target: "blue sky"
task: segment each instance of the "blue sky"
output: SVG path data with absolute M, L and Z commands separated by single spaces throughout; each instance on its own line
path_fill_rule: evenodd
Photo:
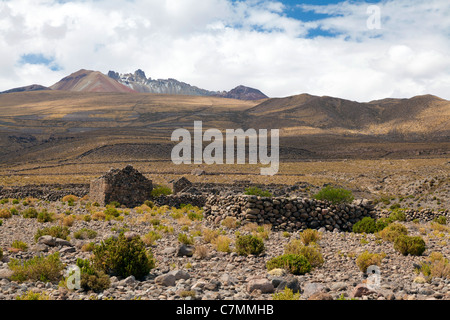
M 241 84 L 260 89 L 269 96 L 276 97 L 305 93 L 334 96 L 361 101 L 367 101 L 390 97 L 410 97 L 422 94 L 431 94 L 450 99 L 450 18 L 450 2 L 446 0 L 321 1 L 259 0 L 94 0 L 72 1 L 42 0 L 3 0 L 0 4 L 0 91 L 35 83 L 50 86 L 65 76 L 83 68 L 107 73 L 110 69 L 124 74 L 141 68 L 151 78 L 173 78 L 210 90 L 229 90 Z

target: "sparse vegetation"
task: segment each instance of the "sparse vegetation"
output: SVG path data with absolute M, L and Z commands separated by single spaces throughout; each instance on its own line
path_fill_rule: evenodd
M 347 203 L 353 202 L 354 198 L 352 192 L 348 190 L 341 188 L 335 188 L 331 186 L 327 186 L 323 188 L 314 196 L 315 199 L 324 201 L 328 201 L 334 204 Z
M 426 245 L 424 240 L 420 237 L 413 237 L 406 235 L 399 235 L 394 241 L 394 249 L 398 251 L 402 254 L 406 256 L 407 255 L 419 256 L 423 254 L 423 253 L 426 249 Z
M 89 239 L 93 239 L 97 237 L 97 232 L 93 230 L 85 228 L 83 228 L 75 232 L 74 233 L 74 238 L 77 239 L 82 239 L 84 240 Z
M 262 190 L 258 187 L 249 187 L 245 189 L 245 195 L 251 195 L 263 197 L 272 197 L 273 195 L 268 191 Z
M 230 243 L 231 245 L 232 240 L 228 237 L 223 235 L 219 235 L 213 242 L 215 246 L 217 251 L 221 252 L 225 252 L 227 253 L 231 252 Z
M 306 229 L 300 233 L 300 238 L 301 242 L 305 245 L 308 245 L 314 243 L 318 243 L 320 240 L 322 236 L 322 235 L 318 230 L 310 229 Z
M 11 247 L 17 249 L 21 251 L 26 251 L 28 250 L 28 246 L 27 243 L 23 242 L 24 241 L 15 240 L 11 245 Z
M 42 229 L 38 229 L 37 233 L 36 233 L 34 238 L 36 242 L 37 242 L 39 238 L 45 235 L 49 235 L 53 237 L 58 238 L 65 240 L 67 240 L 70 233 L 70 231 L 68 227 L 56 226 L 53 226 Z
M 301 255 L 291 254 L 286 254 L 270 259 L 266 264 L 266 266 L 269 271 L 273 269 L 278 268 L 284 269 L 291 273 L 295 275 L 303 275 L 310 272 L 312 268 L 311 264 L 308 261 L 305 257 Z
M 284 254 L 300 255 L 305 257 L 313 268 L 320 267 L 324 262 L 323 256 L 322 256 L 320 248 L 315 242 L 309 242 L 308 245 L 304 245 L 304 242 L 301 240 L 291 240 L 285 247 Z
M 27 291 L 27 292 L 23 294 L 16 297 L 16 300 L 31 301 L 44 300 L 50 300 L 50 296 L 44 293 L 38 292 L 34 292 L 30 290 Z
M 265 249 L 263 240 L 261 238 L 251 235 L 245 235 L 243 236 L 239 236 L 236 241 L 236 251 L 239 255 L 243 255 L 246 256 L 251 254 L 252 255 L 258 255 L 264 252 Z
M 285 287 L 283 291 L 275 293 L 272 296 L 272 300 L 299 300 L 300 298 L 300 293 L 296 293 L 294 294 L 292 289 Z
M 48 282 L 53 281 L 59 281 L 61 278 L 61 273 L 64 268 L 64 264 L 60 260 L 59 254 L 58 252 L 45 257 L 41 256 L 37 256 L 28 260 L 22 261 L 17 259 L 13 259 L 8 263 L 9 267 L 13 272 L 11 279 L 14 281 L 23 282 L 28 280 Z
M 406 227 L 398 223 L 394 223 L 389 225 L 378 233 L 378 234 L 383 240 L 391 242 L 394 242 L 399 236 L 408 234 L 408 231 Z
M 146 249 L 145 245 L 139 237 L 128 240 L 121 233 L 117 238 L 111 237 L 102 242 L 93 249 L 93 267 L 110 275 L 117 275 L 125 278 L 131 275 L 135 276 L 138 279 L 145 277 L 155 265 L 155 261 L 151 250 Z
M 376 230 L 376 223 L 374 219 L 370 217 L 364 217 L 364 218 L 353 225 L 352 231 L 355 233 L 374 233 Z
M 386 254 L 380 254 L 370 253 L 367 251 L 365 251 L 357 257 L 356 262 L 357 265 L 360 270 L 364 273 L 366 273 L 368 268 L 369 267 L 373 265 L 381 266 L 381 261 L 385 258 Z
M 172 191 L 170 187 L 161 185 L 160 186 L 156 186 L 151 192 L 151 196 L 154 200 L 155 199 L 162 195 L 168 195 L 172 194 Z
M 77 259 L 76 265 L 80 268 L 81 273 L 81 277 L 80 282 L 82 288 L 87 291 L 91 290 L 95 292 L 102 292 L 110 287 L 110 278 L 102 271 L 98 270 L 94 268 L 89 260 Z

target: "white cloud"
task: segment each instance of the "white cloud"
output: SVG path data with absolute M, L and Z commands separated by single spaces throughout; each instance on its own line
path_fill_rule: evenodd
M 0 1 L 0 90 L 36 83 L 49 86 L 68 74 L 82 68 L 103 71 L 132 72 L 139 68 L 152 78 L 174 78 L 210 90 L 229 90 L 240 84 L 256 87 L 271 96 L 284 96 L 305 93 L 335 96 L 361 101 L 391 97 L 407 97 L 429 93 L 449 99 L 450 68 L 449 49 L 450 5 L 447 0 L 413 1 L 402 0 L 384 1 L 379 4 L 382 24 L 380 30 L 368 30 L 367 25 L 367 4 L 359 2 L 343 2 L 337 5 L 302 7 L 317 13 L 328 14 L 328 18 L 306 23 L 290 17 L 286 14 L 286 6 L 280 1 L 251 0 L 235 2 L 224 0 L 134 0 L 92 0 L 67 2 L 48 0 Z M 19 63 L 24 54 L 40 54 L 51 58 L 63 70 L 53 71 L 44 65 L 25 65 Z M 309 29 L 319 28 L 338 33 L 337 37 L 307 37 Z

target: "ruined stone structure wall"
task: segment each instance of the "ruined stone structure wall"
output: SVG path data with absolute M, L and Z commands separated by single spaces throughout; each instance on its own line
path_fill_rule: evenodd
M 145 201 L 151 199 L 151 192 L 153 188 L 152 181 L 144 177 L 144 176 L 131 166 L 127 166 L 122 170 L 112 169 L 105 175 L 92 181 L 90 187 L 90 192 L 89 197 L 92 202 L 97 202 L 101 205 L 105 205 L 115 201 L 128 207 L 134 207 L 140 205 Z
M 281 197 L 273 198 L 263 198 L 255 196 L 230 196 L 226 197 L 209 197 L 205 205 L 205 214 L 208 220 L 218 223 L 227 217 L 234 217 L 243 222 L 253 222 L 259 224 L 271 224 L 274 230 L 284 230 L 289 232 L 311 228 L 312 229 L 319 229 L 323 227 L 330 231 L 351 231 L 354 224 L 366 217 L 376 217 L 376 213 L 369 201 L 359 201 L 352 204 L 347 204 L 333 205 L 327 202 L 310 199 L 300 198 L 285 198 Z

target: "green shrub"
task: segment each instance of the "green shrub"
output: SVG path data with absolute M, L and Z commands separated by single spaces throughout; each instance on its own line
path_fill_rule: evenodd
M 284 291 L 279 292 L 272 295 L 272 300 L 299 300 L 300 298 L 300 293 L 296 293 L 294 294 L 292 289 L 285 287 Z
M 357 257 L 356 262 L 357 265 L 360 270 L 365 274 L 369 266 L 375 265 L 380 266 L 382 261 L 386 255 L 384 254 L 376 254 L 370 253 L 367 251 L 365 251 Z
M 153 202 L 154 201 L 147 200 L 143 203 L 150 208 L 153 208 L 155 206 Z
M 151 197 L 155 199 L 162 195 L 168 195 L 172 194 L 172 191 L 170 187 L 166 186 L 158 186 L 155 188 L 151 191 Z
M 16 207 L 12 207 L 10 210 L 10 213 L 13 215 L 19 215 L 19 212 L 17 208 Z
M 122 233 L 117 238 L 111 237 L 102 242 L 93 249 L 93 267 L 106 273 L 112 275 L 116 275 L 125 278 L 132 275 L 139 279 L 145 277 L 156 264 L 151 251 L 146 249 L 145 245 L 139 237 L 136 237 L 132 239 L 126 239 Z
M 203 219 L 203 215 L 202 213 L 194 212 L 188 212 L 187 215 L 188 218 L 193 221 L 197 220 L 198 221 L 202 221 Z
M 352 231 L 355 233 L 374 233 L 376 230 L 376 223 L 374 219 L 370 217 L 364 217 L 364 218 L 353 225 Z
M 300 239 L 304 245 L 308 245 L 312 243 L 318 243 L 320 240 L 322 236 L 320 232 L 317 230 L 311 229 L 307 229 L 300 233 Z
M 45 235 L 49 235 L 53 237 L 65 240 L 68 240 L 68 237 L 70 233 L 70 231 L 68 227 L 56 226 L 53 226 L 42 229 L 39 229 L 36 234 L 34 238 L 36 242 L 40 237 Z
M 354 199 L 352 192 L 352 191 L 341 188 L 335 188 L 331 186 L 327 186 L 323 188 L 314 196 L 315 199 L 324 201 L 328 201 L 334 204 L 349 203 L 351 203 Z
M 284 254 L 291 254 L 304 256 L 306 258 L 313 268 L 321 266 L 324 262 L 324 260 L 320 250 L 320 248 L 317 244 L 313 243 L 309 245 L 305 246 L 301 240 L 291 240 L 286 246 L 284 250 Z
M 421 272 L 426 278 L 429 281 L 435 278 L 450 279 L 450 264 L 449 260 L 444 257 L 442 253 L 438 252 L 432 252 L 426 261 L 422 262 L 419 268 L 418 272 Z
M 418 237 L 413 237 L 405 235 L 400 235 L 395 239 L 394 244 L 394 249 L 398 251 L 405 256 L 409 254 L 415 256 L 420 256 L 426 250 L 426 246 L 425 242 L 421 237 L 417 236 Z
M 21 202 L 17 199 L 13 199 L 12 202 L 13 205 L 16 205 L 20 203 Z
M 194 244 L 194 240 L 193 237 L 189 236 L 188 235 L 184 233 L 180 233 L 178 236 L 178 241 L 183 244 L 188 245 L 190 245 Z
M 23 241 L 15 240 L 11 245 L 12 248 L 18 249 L 22 251 L 26 251 L 28 249 L 28 245 L 24 242 Z
M 16 300 L 27 301 L 36 301 L 40 300 L 41 301 L 50 300 L 50 298 L 47 294 L 43 293 L 34 292 L 30 290 L 27 291 L 27 292 L 21 295 L 17 296 L 16 295 Z
M 0 204 L 3 204 L 1 205 L 8 203 L 9 203 L 9 198 L 5 198 L 0 200 Z
M 53 219 L 54 214 L 52 213 L 50 213 L 45 209 L 40 212 L 39 212 L 37 217 L 37 221 L 43 223 L 47 222 L 51 222 L 55 219 Z
M 74 233 L 74 238 L 77 239 L 82 239 L 84 240 L 89 239 L 93 239 L 97 237 L 97 232 L 93 230 L 85 228 L 82 228 Z
M 405 212 L 401 209 L 397 209 L 399 210 L 393 210 L 395 211 L 391 213 L 388 219 L 388 221 L 392 222 L 397 221 L 406 221 L 406 216 Z
M 442 225 L 446 225 L 447 223 L 447 218 L 444 216 L 438 216 L 440 217 L 435 217 L 433 220 L 434 222 Z
M 392 223 L 378 233 L 381 238 L 386 241 L 392 242 L 396 241 L 394 240 L 401 235 L 407 235 L 408 231 L 406 227 L 398 223 Z
M 151 231 L 142 237 L 143 242 L 147 245 L 154 245 L 155 241 L 161 239 L 161 235 L 157 232 L 152 230 Z
M 390 225 L 391 221 L 387 218 L 381 218 L 377 220 L 376 219 L 375 228 L 375 232 L 379 232 L 386 228 L 386 227 Z
M 251 254 L 254 255 L 258 255 L 262 253 L 265 249 L 264 243 L 262 239 L 258 237 L 251 235 L 246 235 L 242 236 L 239 236 L 236 241 L 236 251 L 239 255 L 243 255 L 246 256 Z
M 290 254 L 286 254 L 270 259 L 266 264 L 266 266 L 269 271 L 276 268 L 280 268 L 285 269 L 289 272 L 295 275 L 303 275 L 311 271 L 312 267 L 310 263 L 308 262 L 307 258 L 301 255 Z
M 221 225 L 225 227 L 230 229 L 234 229 L 238 227 L 239 225 L 239 221 L 234 217 L 226 217 L 226 218 L 222 220 Z
M 268 191 L 262 190 L 260 188 L 256 187 L 250 187 L 245 189 L 245 195 L 253 195 L 263 197 L 270 197 L 274 196 Z
M 0 218 L 7 219 L 11 218 L 12 216 L 11 212 L 9 212 L 11 211 L 5 208 L 2 209 L 0 209 Z
M 11 280 L 21 282 L 27 281 L 27 280 L 48 282 L 59 281 L 62 276 L 62 272 L 64 268 L 64 264 L 60 261 L 58 252 L 57 252 L 46 257 L 41 256 L 37 256 L 28 260 L 22 261 L 16 259 L 12 259 L 9 263 L 9 268 L 13 271 L 13 275 L 11 276 Z
M 116 218 L 120 216 L 120 212 L 114 207 L 110 207 L 108 208 L 104 211 L 105 215 L 114 217 Z
M 31 207 L 26 209 L 22 212 L 22 216 L 25 218 L 37 218 L 38 214 L 37 210 L 35 208 Z
M 90 260 L 85 260 L 78 258 L 76 264 L 80 268 L 81 274 L 80 284 L 83 289 L 87 291 L 91 290 L 95 292 L 102 292 L 110 287 L 110 278 L 103 271 L 95 269 L 91 264 Z
M 113 201 L 109 203 L 108 208 L 120 208 L 121 204 L 120 203 L 116 201 Z
M 0 262 L 3 258 L 3 251 L 1 247 L 0 250 Z

